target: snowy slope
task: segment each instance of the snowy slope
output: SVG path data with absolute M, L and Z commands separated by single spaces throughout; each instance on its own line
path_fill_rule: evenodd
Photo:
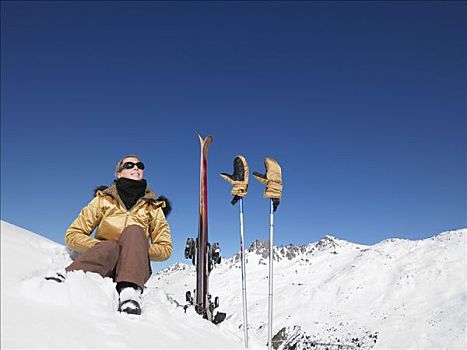
M 372 246 L 358 245 L 327 236 L 318 242 L 299 247 L 295 246 L 275 248 L 274 283 L 274 332 L 284 337 L 276 343 L 284 349 L 355 349 L 362 348 L 385 349 L 466 349 L 467 294 L 466 281 L 467 229 L 442 233 L 432 238 L 419 241 L 391 239 Z M 154 275 L 148 283 L 144 295 L 144 312 L 140 317 L 123 316 L 116 312 L 116 296 L 113 282 L 94 274 L 70 273 L 64 285 L 44 280 L 42 276 L 65 267 L 71 260 L 65 247 L 28 231 L 1 221 L 1 348 L 98 348 L 215 349 L 242 348 L 242 309 L 239 256 L 226 259 L 214 269 L 210 279 L 212 295 L 221 297 L 219 310 L 227 313 L 227 319 L 217 327 L 197 316 L 191 308 L 184 314 L 185 292 L 195 287 L 195 271 L 192 265 L 176 264 Z M 267 340 L 267 303 L 268 275 L 267 244 L 255 242 L 247 253 L 247 276 L 250 348 L 265 349 Z
M 116 310 L 116 297 L 115 286 L 110 279 L 104 279 L 95 274 L 87 274 L 76 272 L 69 274 L 66 282 L 62 284 L 44 280 L 43 276 L 47 275 L 48 271 L 55 271 L 67 265 L 71 261 L 65 247 L 33 233 L 2 221 L 1 226 L 1 349 L 18 348 L 69 349 L 74 348 L 124 348 L 191 349 L 222 348 L 237 349 L 242 347 L 240 339 L 191 313 L 184 314 L 182 308 L 162 289 L 147 288 L 144 294 L 144 313 L 140 317 L 120 315 Z

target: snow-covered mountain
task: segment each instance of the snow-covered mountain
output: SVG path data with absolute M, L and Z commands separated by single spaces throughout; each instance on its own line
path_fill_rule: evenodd
M 466 228 L 442 233 L 434 237 L 418 241 L 390 239 L 371 246 L 357 245 L 328 235 L 315 243 L 299 246 L 291 245 L 274 248 L 274 346 L 281 349 L 467 349 L 466 330 L 467 314 L 466 259 L 467 253 Z M 71 261 L 67 249 L 36 234 L 1 221 L 1 297 L 1 348 L 8 348 L 203 348 L 243 348 L 242 307 L 240 261 L 238 255 L 225 259 L 213 271 L 210 278 L 211 295 L 220 297 L 219 311 L 227 313 L 226 321 L 216 326 L 202 319 L 190 308 L 184 313 L 186 291 L 195 289 L 195 271 L 193 266 L 181 263 L 173 265 L 152 276 L 144 293 L 144 310 L 140 317 L 123 316 L 116 312 L 116 297 L 112 281 L 93 274 L 78 272 L 71 273 L 63 285 L 42 279 L 46 274 L 64 267 Z M 246 252 L 250 348 L 267 348 L 268 243 L 256 240 Z

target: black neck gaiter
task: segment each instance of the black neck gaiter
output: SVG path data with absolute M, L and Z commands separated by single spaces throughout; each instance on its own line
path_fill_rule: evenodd
M 116 186 L 118 194 L 128 210 L 132 208 L 140 198 L 144 196 L 146 189 L 147 185 L 147 181 L 145 179 L 139 180 L 134 180 L 122 177 L 116 180 Z

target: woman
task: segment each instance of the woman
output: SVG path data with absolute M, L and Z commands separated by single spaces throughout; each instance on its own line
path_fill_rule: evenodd
M 64 270 L 68 272 L 78 270 L 98 273 L 104 277 L 112 277 L 116 283 L 116 287 L 119 294 L 119 304 L 118 311 L 133 314 L 141 314 L 141 297 L 144 285 L 151 275 L 149 260 L 160 261 L 168 259 L 172 253 L 172 246 L 170 229 L 165 216 L 170 211 L 168 201 L 162 197 L 156 198 L 156 194 L 147 187 L 147 183 L 144 177 L 144 165 L 138 156 L 130 155 L 121 159 L 116 166 L 116 179 L 112 185 L 108 187 L 103 186 L 96 189 L 95 197 L 81 212 L 68 229 L 65 236 L 66 246 L 82 254 Z M 64 280 L 64 276 L 58 276 L 55 280 Z M 95 238 L 90 235 L 96 229 Z

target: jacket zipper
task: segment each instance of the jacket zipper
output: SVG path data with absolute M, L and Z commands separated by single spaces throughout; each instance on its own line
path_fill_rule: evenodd
M 130 210 L 127 210 L 127 213 L 125 218 L 124 229 L 127 227 L 128 219 L 130 215 Z
M 125 219 L 124 228 L 124 229 L 126 228 L 128 223 L 128 219 L 130 216 L 131 209 L 138 207 L 137 206 L 139 202 L 140 204 L 141 199 L 140 198 L 137 202 L 132 208 L 128 210 L 127 211 Z

